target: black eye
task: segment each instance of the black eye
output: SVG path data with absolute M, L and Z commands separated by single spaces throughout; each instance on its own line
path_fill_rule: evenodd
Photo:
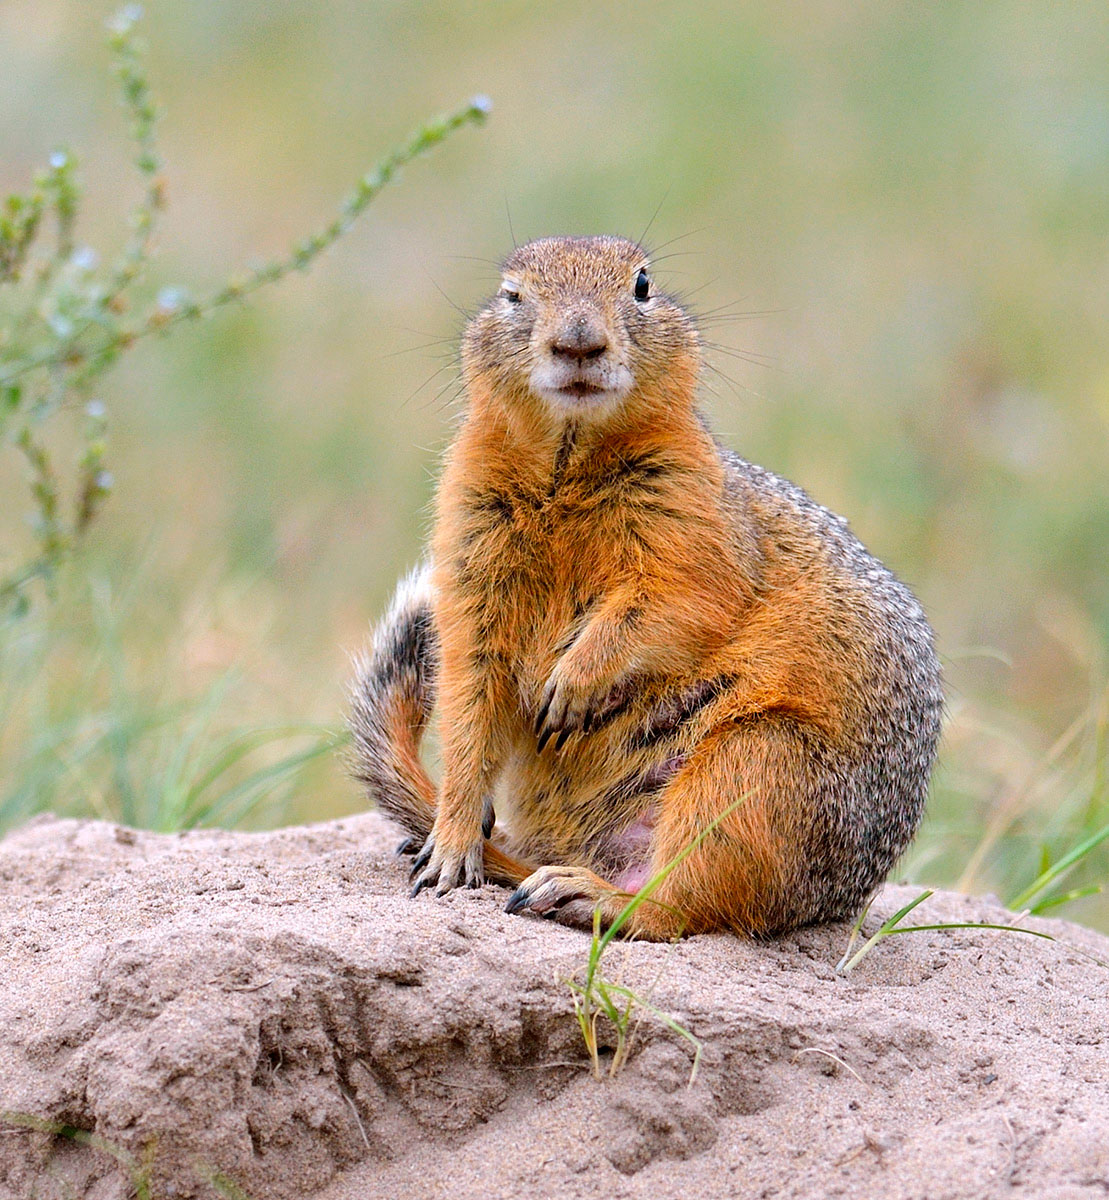
M 503 286 L 498 294 L 503 298 L 514 304 L 520 302 L 521 297 L 519 292 Z
M 645 269 L 641 269 L 636 278 L 634 288 L 634 295 L 636 300 L 641 302 L 648 299 L 650 287 L 648 275 Z

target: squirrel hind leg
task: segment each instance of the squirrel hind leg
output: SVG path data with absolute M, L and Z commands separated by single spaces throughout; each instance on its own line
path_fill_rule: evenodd
M 523 882 L 509 902 L 508 911 L 532 912 L 569 925 L 591 928 L 597 910 L 605 928 L 618 919 L 636 892 L 650 891 L 621 924 L 621 934 L 646 940 L 671 940 L 683 935 L 727 929 L 752 937 L 767 937 L 816 920 L 843 917 L 841 897 L 827 890 L 821 880 L 857 873 L 866 849 L 849 849 L 847 839 L 825 839 L 822 828 L 839 810 L 827 797 L 838 787 L 811 744 L 813 734 L 792 718 L 779 714 L 767 714 L 711 731 L 659 794 L 645 866 L 637 860 L 611 884 L 581 867 L 545 866 Z
M 838 920 L 850 915 L 855 889 L 860 902 L 882 873 L 861 832 L 861 817 L 850 774 L 818 730 L 787 714 L 768 712 L 716 727 L 693 750 L 683 768 L 661 794 L 651 850 L 651 876 L 666 870 L 666 875 L 626 923 L 629 935 L 650 938 L 697 933 L 726 928 L 750 937 L 770 937 L 816 921 Z M 860 889 L 845 888 L 843 880 L 860 881 Z
M 631 893 L 622 892 L 587 868 L 577 866 L 547 865 L 540 868 L 523 880 L 504 906 L 507 913 L 529 913 L 567 925 L 589 929 L 593 924 L 595 910 L 600 910 L 602 926 L 608 927 L 631 898 Z

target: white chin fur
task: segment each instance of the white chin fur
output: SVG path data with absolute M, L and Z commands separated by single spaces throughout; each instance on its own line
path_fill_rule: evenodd
M 622 365 L 595 375 L 575 372 L 570 372 L 545 365 L 534 370 L 529 380 L 532 391 L 546 403 L 557 410 L 577 414 L 600 413 L 610 411 L 622 401 L 631 389 L 633 382 L 631 372 Z M 584 382 L 599 390 L 580 394 L 568 389 L 576 382 Z

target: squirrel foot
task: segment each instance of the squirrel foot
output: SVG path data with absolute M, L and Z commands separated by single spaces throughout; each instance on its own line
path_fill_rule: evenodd
M 507 913 L 529 912 L 569 926 L 592 929 L 595 909 L 601 908 L 603 925 L 610 923 L 630 897 L 615 888 L 587 869 L 567 866 L 543 866 L 525 879 L 509 899 L 505 907 Z
M 413 885 L 410 895 L 414 897 L 426 888 L 434 886 L 438 895 L 443 895 L 455 887 L 464 886 L 471 888 L 480 887 L 484 881 L 482 841 L 477 842 L 463 851 L 450 850 L 437 845 L 434 832 L 428 838 L 414 861 L 410 875 Z

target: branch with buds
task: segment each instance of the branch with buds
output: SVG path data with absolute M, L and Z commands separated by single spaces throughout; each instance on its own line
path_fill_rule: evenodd
M 81 191 L 73 155 L 57 150 L 26 195 L 10 195 L 0 208 L 0 453 L 6 444 L 22 455 L 27 466 L 33 509 L 31 520 L 37 545 L 32 559 L 0 572 L 0 611 L 26 612 L 35 580 L 50 590 L 60 563 L 76 548 L 112 489 L 112 476 L 105 466 L 107 415 L 103 401 L 94 397 L 95 386 L 120 355 L 151 334 L 168 332 L 187 321 L 196 321 L 310 266 L 341 237 L 406 164 L 435 148 L 463 126 L 482 123 L 492 108 L 487 97 L 475 97 L 451 113 L 427 122 L 360 179 L 333 219 L 280 257 L 232 277 L 206 297 L 194 300 L 184 287 L 162 287 L 151 300 L 133 296 L 145 278 L 156 228 L 166 202 L 161 160 L 155 138 L 158 114 L 144 70 L 143 47 L 136 31 L 142 10 L 131 4 L 109 22 L 109 42 L 122 103 L 129 115 L 135 166 L 143 183 L 143 194 L 130 215 L 130 236 L 118 259 L 103 271 L 96 251 L 74 242 Z M 48 449 L 46 434 L 54 417 L 78 413 L 80 442 L 74 483 L 63 484 Z M 49 226 L 54 232 L 49 245 L 42 245 Z

